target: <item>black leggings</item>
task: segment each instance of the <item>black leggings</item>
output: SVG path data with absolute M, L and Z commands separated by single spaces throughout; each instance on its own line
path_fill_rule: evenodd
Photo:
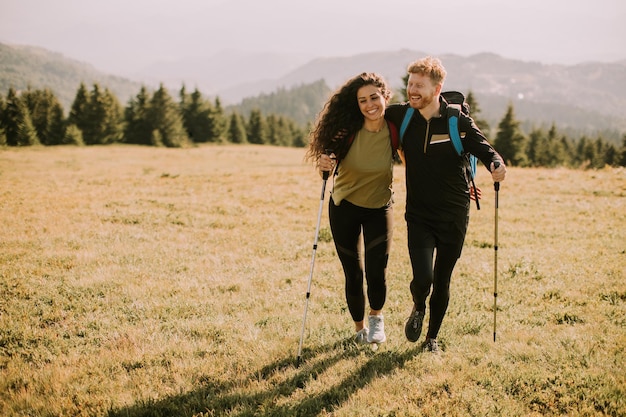
M 426 300 L 432 288 L 432 293 L 429 304 L 430 308 L 430 314 L 427 338 L 436 338 L 439 331 L 449 303 L 451 274 L 461 253 L 469 219 L 466 217 L 455 222 L 433 222 L 407 223 L 408 229 L 408 248 L 412 266 L 413 278 L 410 284 L 410 289 L 417 311 L 426 311 Z M 433 256 L 436 252 L 433 267 Z
M 354 321 L 359 322 L 364 319 L 365 311 L 365 298 L 363 286 L 364 275 L 367 283 L 367 295 L 371 310 L 379 310 L 383 308 L 386 298 L 386 270 L 392 237 L 392 204 L 376 209 L 362 208 L 344 200 L 337 207 L 331 197 L 329 205 L 329 219 L 335 246 L 345 274 L 345 295 L 349 311 Z M 365 248 L 364 255 L 365 272 L 363 268 L 363 263 L 361 259 L 361 232 Z

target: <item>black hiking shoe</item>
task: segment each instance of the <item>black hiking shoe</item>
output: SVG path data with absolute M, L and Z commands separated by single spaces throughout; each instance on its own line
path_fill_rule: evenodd
M 410 342 L 416 342 L 419 338 L 421 334 L 425 312 L 421 312 L 416 310 L 414 305 L 412 312 L 405 325 L 405 334 L 407 338 Z

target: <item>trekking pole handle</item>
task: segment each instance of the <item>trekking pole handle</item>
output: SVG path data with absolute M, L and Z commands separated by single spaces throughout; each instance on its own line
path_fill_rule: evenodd
M 324 181 L 328 180 L 330 172 L 331 171 L 324 171 L 323 170 L 322 175 Z M 325 154 L 329 156 L 333 153 L 333 150 L 331 149 L 325 149 Z
M 494 182 L 494 189 L 495 191 L 499 191 L 500 186 L 500 182 Z M 496 169 L 500 166 L 500 162 L 499 161 L 495 161 L 494 164 L 494 169 Z

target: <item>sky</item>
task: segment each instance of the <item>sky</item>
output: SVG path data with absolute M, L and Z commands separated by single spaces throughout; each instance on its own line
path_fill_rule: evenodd
M 445 1 L 405 0 L 78 0 L 0 0 L 0 43 L 38 46 L 90 64 L 103 71 L 121 75 L 138 71 L 157 62 L 210 56 L 226 50 L 245 52 L 267 52 L 291 55 L 305 60 L 321 57 L 356 55 L 360 53 L 409 49 L 436 55 L 452 53 L 464 56 L 485 52 L 492 52 L 507 58 L 547 63 L 574 64 L 589 61 L 611 62 L 626 59 L 626 0 L 449 0 Z

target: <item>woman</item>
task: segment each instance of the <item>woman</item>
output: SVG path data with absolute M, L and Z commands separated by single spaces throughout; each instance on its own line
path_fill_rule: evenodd
M 334 184 L 329 205 L 329 219 L 335 246 L 345 274 L 345 294 L 348 308 L 355 325 L 357 343 L 383 343 L 386 339 L 382 310 L 386 299 L 386 271 L 392 235 L 392 179 L 395 150 L 392 144 L 392 133 L 397 144 L 397 131 L 395 126 L 384 120 L 385 110 L 392 93 L 383 78 L 376 73 L 362 73 L 348 81 L 334 93 L 324 106 L 311 133 L 311 140 L 306 159 L 316 161 L 320 174 L 335 170 Z M 367 328 L 364 321 L 365 312 L 364 277 L 367 283 L 367 297 L 370 307 Z M 361 232 L 365 259 L 361 259 Z

